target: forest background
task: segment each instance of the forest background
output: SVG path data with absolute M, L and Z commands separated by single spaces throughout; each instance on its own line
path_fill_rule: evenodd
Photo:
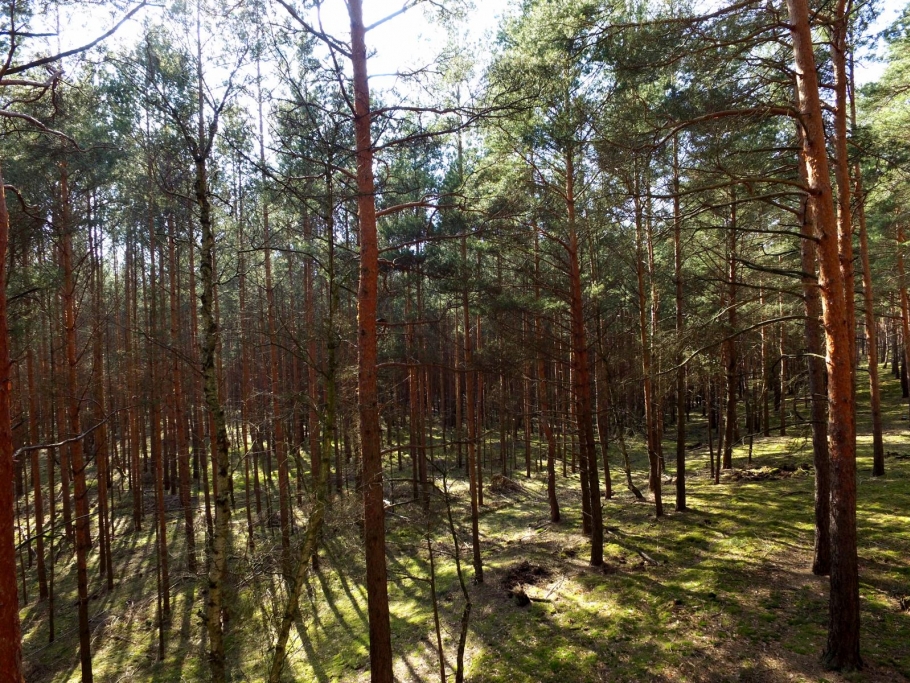
M 0 35 L 0 153 L 5 191 L 0 212 L 0 467 L 0 646 L 1 680 L 653 680 L 896 680 L 910 676 L 910 499 L 907 436 L 910 312 L 905 271 L 910 13 L 874 3 L 741 0 L 731 4 L 530 0 L 512 5 L 422 1 L 384 7 L 359 2 L 29 3 L 10 0 Z

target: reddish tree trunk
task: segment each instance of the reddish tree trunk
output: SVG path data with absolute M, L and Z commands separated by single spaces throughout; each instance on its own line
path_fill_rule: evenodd
M 92 683 L 91 636 L 88 613 L 88 594 L 87 557 L 91 544 L 89 529 L 89 511 L 82 439 L 77 439 L 70 444 L 69 451 L 74 483 L 76 518 L 76 552 L 78 607 L 78 625 L 82 679 L 84 683 Z M 68 406 L 68 429 L 70 438 L 80 435 L 80 395 L 78 389 L 76 373 L 78 361 L 76 331 L 76 291 L 73 271 L 72 232 L 69 207 L 70 203 L 67 172 L 64 163 L 61 176 L 62 264 L 64 275 L 63 294 L 64 314 L 64 331 L 66 343 L 66 355 Z
M 357 169 L 358 209 L 360 233 L 360 271 L 358 295 L 358 400 L 362 457 L 364 512 L 364 532 L 367 578 L 371 679 L 373 683 L 392 683 L 392 660 L 385 547 L 385 521 L 377 376 L 377 346 L 378 246 L 372 147 L 370 98 L 367 70 L 367 57 L 361 0 L 348 0 L 348 7 L 351 30 L 351 50 L 353 71 L 355 140 Z
M 586 479 L 590 520 L 591 546 L 590 562 L 594 567 L 603 564 L 603 524 L 599 480 L 593 422 L 593 404 L 591 396 L 591 380 L 588 347 L 586 335 L 575 217 L 574 162 L 571 150 L 567 153 L 566 182 L 567 213 L 569 232 L 568 256 L 569 260 L 572 355 L 572 373 L 575 397 L 575 410 L 581 454 L 582 477 Z
M 674 221 L 674 273 L 675 295 L 675 326 L 677 347 L 675 355 L 676 373 L 676 511 L 681 512 L 687 510 L 686 491 L 686 443 L 685 388 L 685 369 L 682 349 L 684 329 L 682 271 L 681 222 L 679 179 L 678 137 L 674 137 L 673 177 L 674 193 L 673 203 Z
M 93 302 L 95 325 L 93 336 L 93 376 L 95 400 L 94 412 L 96 421 L 99 426 L 96 431 L 96 467 L 98 488 L 99 538 L 99 567 L 101 575 L 106 577 L 106 584 L 109 591 L 114 588 L 113 574 L 113 564 L 111 554 L 111 524 L 109 508 L 109 444 L 106 420 L 106 406 L 103 338 L 104 322 L 102 313 L 103 291 L 103 270 L 101 264 L 101 236 L 99 228 L 98 236 L 91 244 L 93 291 Z M 38 506 L 38 499 L 36 493 L 36 511 Z
M 805 330 L 809 387 L 811 403 L 812 434 L 815 477 L 815 538 L 812 570 L 815 575 L 827 575 L 830 571 L 830 531 L 829 524 L 830 490 L 828 452 L 826 433 L 827 407 L 824 392 L 824 363 L 821 357 L 824 353 L 821 322 L 822 308 L 816 275 L 816 248 L 814 237 L 816 233 L 813 212 L 813 204 L 808 197 L 803 199 L 801 229 L 803 237 L 801 241 L 802 284 L 806 317 Z M 800 176 L 806 182 L 807 174 L 804 155 L 800 154 Z
M 854 669 L 862 665 L 859 649 L 860 613 L 856 537 L 855 414 L 852 374 L 851 338 L 853 334 L 853 320 L 849 317 L 846 293 L 838 246 L 837 220 L 832 192 L 808 7 L 806 0 L 787 0 L 795 61 L 809 194 L 812 198 L 818 239 L 819 283 L 823 307 L 829 400 L 828 434 L 831 482 L 831 572 L 828 639 L 824 657 L 826 665 L 835 669 Z
M 15 522 L 13 481 L 14 475 L 13 444 L 11 416 L 11 368 L 9 348 L 9 333 L 6 288 L 7 276 L 7 257 L 9 238 L 9 216 L 5 198 L 4 185 L 0 174 L 0 674 L 4 682 L 19 683 L 23 682 L 21 634 L 18 607 L 18 591 L 16 583 L 15 548 L 14 534 Z
M 189 445 L 186 430 L 181 360 L 178 355 L 174 354 L 172 369 L 172 378 L 174 398 L 174 415 L 179 483 L 179 495 L 184 514 L 184 529 L 187 551 L 187 570 L 195 573 L 197 566 L 194 529 L 194 511 L 191 504 L 191 477 L 189 455 Z M 169 285 L 170 293 L 170 344 L 176 349 L 181 348 L 179 330 L 179 311 L 177 275 L 176 232 L 173 217 L 168 216 Z

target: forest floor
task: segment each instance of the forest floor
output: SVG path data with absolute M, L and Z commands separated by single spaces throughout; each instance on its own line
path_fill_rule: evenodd
M 897 382 L 888 376 L 884 385 L 886 476 L 872 479 L 868 416 L 859 415 L 858 511 L 864 671 L 842 675 L 824 671 L 819 662 L 827 627 L 827 579 L 810 574 L 813 535 L 811 449 L 805 427 L 791 428 L 789 437 L 755 438 L 752 466 L 746 467 L 747 445 L 736 449 L 733 471 L 712 484 L 705 447 L 689 450 L 689 513 L 673 512 L 673 487 L 665 477 L 666 516 L 655 522 L 652 503 L 638 501 L 623 487 L 622 471 L 613 463 L 614 498 L 604 504 L 606 566 L 592 569 L 587 562 L 589 543 L 580 533 L 578 475 L 558 479 L 563 521 L 549 524 L 543 474 L 511 476 L 521 489 L 496 493 L 487 488 L 480 520 L 485 582 L 471 585 L 467 487 L 462 479 L 452 477 L 450 498 L 462 544 L 462 562 L 473 606 L 466 650 L 467 681 L 474 683 L 722 682 L 845 681 L 892 682 L 910 680 L 910 436 Z M 163 662 L 158 655 L 156 552 L 150 514 L 140 535 L 130 531 L 128 495 L 123 497 L 114 544 L 117 585 L 107 593 L 92 566 L 92 617 L 95 678 L 100 681 L 199 681 L 207 679 L 200 617 L 202 580 L 185 572 L 179 515 L 169 519 L 171 607 Z M 403 683 L 440 680 L 427 547 L 427 518 L 434 552 L 443 652 L 451 680 L 463 603 L 441 496 L 436 496 L 428 518 L 417 504 L 407 504 L 411 486 L 398 482 L 388 497 L 398 504 L 389 511 L 388 563 L 396 678 Z M 369 681 L 366 606 L 356 495 L 337 498 L 328 521 L 319 569 L 311 572 L 286 669 L 287 681 Z M 235 681 L 263 680 L 276 616 L 282 605 L 278 534 L 259 534 L 255 551 L 247 549 L 243 490 L 237 500 L 227 647 Z M 64 544 L 57 569 L 56 640 L 48 644 L 47 604 L 31 602 L 21 610 L 28 682 L 79 681 L 73 550 Z M 640 444 L 632 442 L 635 483 L 644 490 L 646 460 Z M 521 606 L 508 587 L 518 581 L 531 602 Z M 694 422 L 689 444 L 697 444 L 703 424 Z M 859 405 L 868 405 L 861 386 Z

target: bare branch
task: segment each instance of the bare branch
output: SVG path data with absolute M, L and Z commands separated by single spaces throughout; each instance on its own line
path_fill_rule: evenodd
M 0 71 L 0 77 L 23 72 L 33 68 L 58 61 L 66 57 L 84 52 L 94 47 L 118 31 L 120 27 L 124 24 L 143 8 L 149 4 L 147 0 L 143 0 L 139 4 L 122 17 L 111 29 L 96 38 L 90 42 L 79 47 L 75 48 L 50 56 L 42 58 L 23 64 L 6 68 Z

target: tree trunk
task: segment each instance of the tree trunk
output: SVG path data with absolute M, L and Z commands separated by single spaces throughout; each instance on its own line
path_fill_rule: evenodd
M 316 264 L 314 259 L 311 255 L 304 261 L 304 272 L 305 318 L 308 337 L 307 346 L 308 363 L 307 368 L 307 385 L 309 397 L 309 404 L 307 418 L 311 472 L 314 488 L 318 480 L 318 474 L 321 470 L 320 431 L 318 410 L 319 402 L 319 389 L 317 377 L 317 339 L 315 331 L 315 310 L 316 306 L 314 290 L 314 284 Z M 310 219 L 305 219 L 304 224 L 305 239 L 312 240 L 312 225 Z M 329 241 L 334 239 L 332 235 L 327 235 Z
M 69 452 L 74 484 L 76 517 L 76 552 L 78 607 L 78 625 L 82 682 L 92 683 L 93 679 L 91 652 L 91 636 L 88 613 L 88 592 L 87 557 L 91 544 L 89 528 L 89 510 L 82 439 L 77 439 L 70 444 Z M 67 170 L 64 161 L 61 174 L 61 204 L 62 238 L 61 253 L 64 278 L 62 297 L 64 308 L 64 331 L 66 343 L 66 379 L 68 400 L 69 438 L 75 437 L 81 433 L 80 418 L 80 398 L 76 374 L 78 362 L 76 331 L 76 289 L 73 271 L 72 228 Z
M 21 634 L 18 607 L 18 591 L 16 583 L 15 550 L 14 531 L 15 527 L 13 482 L 14 476 L 13 444 L 11 410 L 11 367 L 9 349 L 9 333 L 6 288 L 7 276 L 7 256 L 9 240 L 9 215 L 5 199 L 4 185 L 0 174 L 0 667 L 5 679 L 13 683 L 23 682 Z
M 597 567 L 603 563 L 603 523 L 599 480 L 593 422 L 593 411 L 589 357 L 586 334 L 575 218 L 574 161 L 571 146 L 566 156 L 566 194 L 569 235 L 568 254 L 569 263 L 572 354 L 572 374 L 575 397 L 575 409 L 581 455 L 582 477 L 587 479 L 588 510 L 590 515 L 591 549 L 590 564 Z
M 560 509 L 556 492 L 556 440 L 553 433 L 550 415 L 549 391 L 547 381 L 547 368 L 543 353 L 538 350 L 537 357 L 537 390 L 540 413 L 539 421 L 541 430 L 547 443 L 547 495 L 551 522 L 558 523 L 561 518 Z M 535 301 L 540 299 L 540 283 L 539 234 L 535 231 Z M 538 342 L 542 339 L 543 331 L 540 315 L 535 315 L 535 331 Z
M 475 398 L 475 372 L 473 366 L 473 354 L 471 328 L 471 319 L 467 286 L 467 255 L 466 238 L 462 235 L 461 246 L 461 253 L 465 284 L 462 290 L 462 298 L 464 333 L 464 369 L 466 393 L 465 404 L 468 436 L 467 453 L 467 462 L 471 503 L 472 547 L 474 578 L 476 584 L 483 584 L 483 569 L 480 546 L 479 531 L 479 506 L 478 475 L 479 468 L 476 449 L 477 429 L 476 421 L 477 409 L 477 402 Z
M 269 377 L 274 444 L 278 465 L 279 509 L 282 546 L 286 569 L 290 571 L 290 487 L 287 451 L 281 402 L 279 395 L 280 388 L 279 373 L 278 344 L 276 324 L 276 307 L 271 268 L 271 250 L 269 228 L 269 209 L 267 205 L 263 208 L 263 221 L 265 245 L 264 257 L 266 293 L 268 311 L 267 315 L 269 346 Z
M 904 245 L 905 237 L 902 223 L 898 222 L 896 227 L 898 284 L 900 301 L 902 342 L 901 349 L 901 365 L 902 383 L 906 383 L 908 370 L 910 366 L 908 362 L 910 355 L 910 296 L 908 294 L 905 267 L 904 252 Z M 904 391 L 904 398 L 908 392 Z
M 154 467 L 157 536 L 159 569 L 161 573 L 161 584 L 159 596 L 163 601 L 162 612 L 166 616 L 170 611 L 168 554 L 167 545 L 167 531 L 164 502 L 164 453 L 162 445 L 160 400 L 158 396 L 158 355 L 157 350 L 158 324 L 158 275 L 155 258 L 157 249 L 154 223 L 150 220 L 149 231 L 149 293 L 150 293 L 147 355 L 149 368 L 150 389 L 149 393 L 152 459 Z
M 392 683 L 392 658 L 385 547 L 385 521 L 377 378 L 377 350 L 378 246 L 372 147 L 370 98 L 367 70 L 367 57 L 361 0 L 349 0 L 348 7 L 351 31 L 351 53 L 353 70 L 355 142 L 357 166 L 358 211 L 360 234 L 360 271 L 358 295 L 358 400 L 362 457 L 364 509 L 364 532 L 369 624 L 369 640 L 372 683 Z
M 827 405 L 825 401 L 823 347 L 821 323 L 822 309 L 816 274 L 816 245 L 814 239 L 816 232 L 813 213 L 813 204 L 807 196 L 802 203 L 801 240 L 802 284 L 806 317 L 805 328 L 809 390 L 811 402 L 812 435 L 815 477 L 815 536 L 812 572 L 817 575 L 828 575 L 830 571 L 830 479 L 826 433 Z M 808 178 L 803 154 L 800 158 L 800 175 L 804 181 Z
M 738 364 L 736 343 L 732 335 L 735 334 L 737 321 L 737 288 L 736 283 L 737 271 L 736 267 L 737 251 L 736 201 L 735 194 L 731 189 L 731 208 L 728 241 L 728 269 L 727 296 L 726 303 L 728 314 L 728 324 L 727 337 L 724 342 L 724 350 L 726 389 L 726 407 L 724 445 L 721 461 L 721 469 L 732 469 L 732 454 L 735 437 L 735 429 L 737 421 L 736 399 L 737 387 L 737 368 Z
M 172 378 L 174 398 L 174 420 L 175 424 L 180 503 L 184 513 L 184 530 L 186 542 L 188 572 L 195 573 L 197 568 L 194 529 L 194 512 L 191 502 L 191 477 L 189 455 L 189 447 L 186 429 L 181 361 L 178 355 L 174 354 L 172 369 Z M 176 349 L 181 348 L 179 330 L 179 310 L 177 280 L 176 233 L 173 216 L 168 216 L 169 285 L 170 289 L 170 343 Z M 247 363 L 245 354 L 242 362 Z
M 675 357 L 676 371 L 676 512 L 687 511 L 686 490 L 686 465 L 685 370 L 682 347 L 684 331 L 682 269 L 681 220 L 679 184 L 678 135 L 674 140 L 673 178 L 674 188 L 673 208 L 674 214 L 674 266 L 676 349 Z
M 830 37 L 831 60 L 833 65 L 835 106 L 833 120 L 834 136 L 834 175 L 836 183 L 836 214 L 839 258 L 844 286 L 845 315 L 849 325 L 848 345 L 851 377 L 855 401 L 856 377 L 855 292 L 855 273 L 854 268 L 850 170 L 847 135 L 848 117 L 847 48 L 848 18 L 846 14 L 847 0 L 837 0 Z
M 128 366 L 128 381 L 130 385 L 129 399 L 130 405 L 128 416 L 129 425 L 130 471 L 130 483 L 132 498 L 132 507 L 133 527 L 135 531 L 141 530 L 143 511 L 142 479 L 140 462 L 139 409 L 136 404 L 139 391 L 138 349 L 133 346 L 134 329 L 138 326 L 136 311 L 137 307 L 136 248 L 131 229 L 128 234 L 126 275 L 126 304 L 125 354 Z
M 829 410 L 828 433 L 831 480 L 831 572 L 828 639 L 824 657 L 826 665 L 834 669 L 855 669 L 862 665 L 859 649 L 860 614 L 856 535 L 855 418 L 851 360 L 852 319 L 848 315 L 847 297 L 838 247 L 837 221 L 832 192 L 808 7 L 806 0 L 787 0 L 796 68 L 801 118 L 804 129 L 803 149 L 805 154 L 809 192 L 813 202 L 818 240 L 818 254 L 826 347 Z
M 878 340 L 869 254 L 865 208 L 865 196 L 860 163 L 856 162 L 853 167 L 854 193 L 854 201 L 859 231 L 862 272 L 865 329 L 868 348 L 868 364 L 873 444 L 873 463 L 872 476 L 884 476 L 885 470 L 881 410 L 880 387 L 878 372 Z M 851 58 L 851 81 L 850 96 L 852 125 L 856 127 L 855 86 L 853 82 L 853 66 Z
M 653 394 L 651 371 L 651 351 L 646 314 L 647 309 L 644 276 L 645 267 L 643 253 L 643 220 L 640 199 L 637 195 L 635 199 L 636 213 L 636 263 L 639 309 L 639 327 L 642 356 L 642 365 L 646 434 L 649 463 L 649 487 L 654 495 L 655 507 L 655 516 L 659 517 L 663 515 L 658 453 L 655 442 L 656 432 L 654 415 Z
M 229 448 L 224 411 L 220 402 L 216 361 L 217 346 L 220 333 L 213 310 L 214 288 L 213 260 L 215 242 L 211 216 L 211 208 L 208 191 L 207 158 L 200 153 L 195 160 L 196 172 L 195 186 L 196 200 L 199 208 L 202 243 L 199 267 L 202 287 L 201 306 L 203 333 L 201 359 L 205 401 L 209 412 L 216 469 L 214 473 L 217 483 L 214 508 L 214 527 L 210 545 L 209 580 L 205 619 L 209 641 L 209 661 L 212 680 L 216 683 L 227 681 L 223 636 L 222 609 L 230 527 L 230 515 L 228 473 L 229 465 Z
M 760 331 L 761 347 L 762 381 L 761 408 L 761 418 L 762 434 L 766 437 L 770 436 L 770 392 L 771 376 L 768 359 L 769 354 L 768 347 L 768 331 L 766 326 L 762 326 Z M 759 302 L 761 307 L 764 308 L 765 302 L 765 292 L 760 280 L 759 291 Z
M 95 422 L 100 425 L 95 432 L 96 469 L 98 492 L 99 542 L 99 566 L 100 574 L 105 577 L 108 591 L 114 588 L 110 537 L 111 529 L 109 511 L 109 444 L 106 420 L 106 401 L 104 385 L 105 376 L 103 347 L 104 319 L 102 312 L 103 290 L 103 272 L 101 264 L 102 240 L 99 228 L 97 238 L 93 238 L 93 228 L 89 228 L 92 277 L 92 302 L 94 322 L 92 365 L 92 372 L 95 404 L 94 408 Z M 35 499 L 36 513 L 36 527 L 40 521 L 40 477 Z M 39 587 L 41 577 L 43 556 L 39 560 Z M 39 551 L 43 551 L 40 534 L 36 529 L 39 536 Z M 33 457 L 33 464 L 37 462 Z

